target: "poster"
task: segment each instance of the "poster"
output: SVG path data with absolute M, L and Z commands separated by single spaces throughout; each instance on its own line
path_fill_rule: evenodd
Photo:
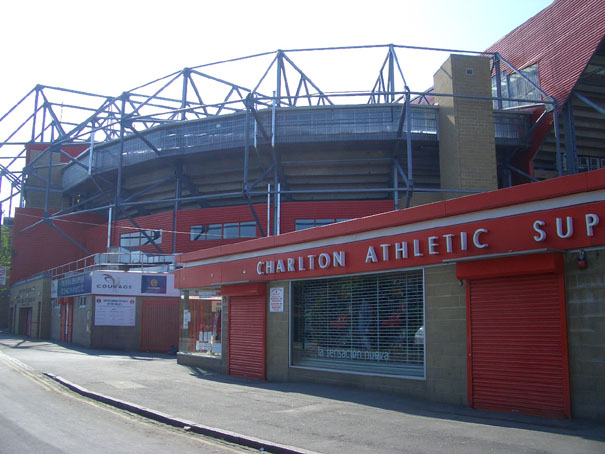
M 135 326 L 136 318 L 136 298 L 104 297 L 97 297 L 95 299 L 95 326 Z
M 270 312 L 284 312 L 284 287 L 278 287 L 276 288 L 271 288 L 270 293 Z

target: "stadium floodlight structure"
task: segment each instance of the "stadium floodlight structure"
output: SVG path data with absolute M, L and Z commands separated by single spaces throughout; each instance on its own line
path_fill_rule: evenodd
M 429 98 L 455 97 L 488 99 L 501 109 L 503 97 L 499 82 L 502 66 L 524 78 L 541 93 L 541 99 L 506 100 L 544 105 L 546 115 L 558 110 L 556 101 L 498 54 L 389 44 L 383 45 L 280 50 L 186 68 L 114 96 L 40 85 L 36 86 L 0 119 L 0 134 L 7 136 L 0 144 L 0 183 L 10 184 L 10 194 L 3 194 L 1 203 L 9 202 L 9 215 L 14 197 L 19 197 L 21 207 L 33 192 L 43 195 L 44 220 L 59 231 L 53 220 L 87 212 L 107 213 L 108 219 L 128 218 L 137 229 L 136 216 L 169 209 L 176 211 L 185 206 L 209 207 L 213 204 L 248 204 L 264 237 L 265 233 L 252 205 L 267 198 L 291 200 L 299 196 L 308 201 L 324 195 L 368 198 L 391 194 L 397 209 L 402 194 L 408 207 L 415 192 L 453 192 L 457 190 L 419 182 L 414 165 L 420 152 L 414 150 L 415 141 L 426 142 L 427 151 L 438 142 L 438 124 L 435 110 L 426 105 Z M 495 97 L 481 97 L 411 90 L 404 76 L 400 54 L 405 51 L 477 55 L 490 58 L 497 89 Z M 378 65 L 378 75 L 370 89 L 321 90 L 319 82 L 301 69 L 295 61 L 301 57 L 311 67 L 312 60 L 319 56 L 322 63 L 312 71 L 334 73 L 342 54 L 379 52 L 385 57 L 371 60 Z M 350 155 L 301 157 L 300 147 L 318 143 L 353 141 L 353 136 L 382 143 L 388 141 L 392 151 L 374 156 Z M 312 175 L 323 169 L 376 164 L 390 173 L 387 179 L 366 184 L 362 181 L 339 182 L 337 187 L 326 182 L 337 181 L 332 174 L 312 184 Z M 496 130 L 512 126 L 516 133 L 503 135 L 510 140 L 510 154 L 528 142 L 531 133 L 524 120 L 509 116 L 496 117 Z M 198 182 L 196 170 L 224 158 L 228 163 L 213 172 L 217 179 L 212 183 Z M 286 168 L 306 168 L 309 174 L 306 183 L 294 183 Z M 558 173 L 562 174 L 557 115 L 554 115 Z M 343 69 L 335 79 L 344 86 L 354 74 Z M 125 177 L 135 180 L 136 174 L 143 183 L 125 186 Z M 279 144 L 293 148 L 286 157 Z M 51 177 L 58 169 L 62 175 L 58 183 Z M 246 70 L 232 71 L 234 65 L 248 65 Z M 60 194 L 60 205 L 53 201 L 53 194 Z M 237 185 L 232 176 L 235 168 L 239 175 Z M 229 82 L 245 75 L 246 82 Z M 38 154 L 28 155 L 37 143 Z M 217 76 L 223 71 L 231 77 Z

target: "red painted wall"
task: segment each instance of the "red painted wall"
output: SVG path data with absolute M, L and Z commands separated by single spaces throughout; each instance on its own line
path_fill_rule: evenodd
M 339 201 L 337 202 L 286 202 L 281 204 L 281 233 L 294 232 L 296 219 L 324 219 L 328 218 L 351 219 L 362 217 L 393 210 L 393 201 Z M 190 241 L 190 227 L 195 225 L 222 224 L 232 222 L 255 222 L 254 217 L 248 205 L 233 206 L 179 211 L 176 226 L 176 252 L 180 253 L 240 242 L 243 239 Z M 164 254 L 169 254 L 173 253 L 173 216 L 171 211 L 152 215 L 134 218 L 138 225 L 145 230 L 162 230 L 162 242 L 158 245 Z M 120 220 L 113 225 L 112 232 L 112 246 L 119 246 L 121 234 L 131 232 L 136 230 L 129 220 Z M 267 204 L 258 204 L 253 207 L 266 234 L 267 231 Z M 143 251 L 153 253 L 159 253 L 157 249 L 147 244 L 139 249 Z M 262 235 L 257 228 L 257 237 Z
M 24 228 L 38 222 L 43 217 L 43 210 L 20 208 L 16 210 L 13 240 L 13 248 L 15 252 L 10 280 L 14 283 L 33 275 L 84 257 L 85 253 L 45 223 L 41 224 L 25 232 L 21 233 Z M 393 201 L 348 201 L 344 202 L 297 202 L 281 203 L 281 233 L 294 231 L 296 219 L 356 218 L 393 210 Z M 177 219 L 176 253 L 190 252 L 222 245 L 237 243 L 244 240 L 239 239 L 204 241 L 190 241 L 190 226 L 221 223 L 254 221 L 253 214 L 247 205 L 179 211 Z M 62 230 L 92 253 L 105 252 L 107 244 L 107 222 L 103 217 L 92 214 L 75 216 L 55 221 Z M 145 230 L 163 230 L 160 248 L 163 254 L 173 254 L 173 211 L 167 212 L 135 218 L 136 223 Z M 129 220 L 119 220 L 112 227 L 111 246 L 119 246 L 121 234 L 137 230 Z M 253 207 L 266 233 L 267 213 L 267 204 L 257 204 Z M 161 253 L 151 245 L 140 247 L 142 251 L 156 254 Z M 257 236 L 261 235 L 257 229 Z
M 90 145 L 77 144 L 79 145 L 65 145 L 61 147 L 61 150 L 70 156 L 75 157 L 87 149 Z M 31 151 L 42 151 L 46 150 L 49 146 L 49 144 L 41 143 L 32 143 L 26 145 L 26 163 L 30 163 L 31 159 Z M 66 163 L 70 161 L 66 156 L 60 155 L 60 163 Z
M 28 208 L 17 208 L 15 212 L 12 240 L 13 255 L 11 273 L 11 284 L 36 274 L 81 258 L 85 256 L 84 252 L 74 245 L 58 232 L 47 224 L 42 223 L 24 232 L 22 230 L 42 219 L 44 210 Z M 92 241 L 86 236 L 89 231 L 105 221 L 102 217 L 92 214 L 85 214 L 54 221 L 59 228 L 92 253 L 99 252 L 105 248 L 99 249 L 100 241 Z
M 520 70 L 537 63 L 541 88 L 548 94 L 556 98 L 560 107 L 567 98 L 583 70 L 605 34 L 605 0 L 555 0 L 552 4 L 512 31 L 485 51 L 499 53 L 515 67 Z

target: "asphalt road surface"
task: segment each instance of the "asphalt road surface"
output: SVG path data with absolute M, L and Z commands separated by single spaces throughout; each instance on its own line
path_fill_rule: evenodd
M 43 454 L 66 453 L 192 453 L 215 454 L 249 453 L 258 451 L 233 445 L 160 424 L 78 396 L 23 363 L 0 352 L 0 454 L 35 453 Z
M 0 356 L 4 356 L 4 363 L 0 361 L 0 429 L 0 454 L 15 452 L 83 452 L 108 452 L 189 452 L 174 441 L 163 442 L 164 434 L 156 444 L 153 437 L 167 430 L 169 440 L 182 439 L 183 432 L 153 423 L 136 423 L 138 417 L 125 419 L 117 409 L 107 411 L 78 401 L 78 408 L 85 406 L 94 409 L 93 415 L 77 414 L 73 398 L 62 404 L 45 401 L 48 394 L 58 394 L 32 382 L 24 374 L 50 373 L 95 393 L 130 403 L 197 424 L 273 444 L 327 454 L 403 454 L 600 454 L 605 453 L 605 426 L 597 421 L 555 420 L 474 410 L 341 386 L 303 383 L 264 382 L 223 375 L 177 364 L 173 356 L 88 349 L 9 335 L 0 331 Z M 198 444 L 195 452 L 223 452 L 215 446 Z M 139 441 L 127 439 L 132 428 L 141 426 L 150 430 L 141 429 Z M 44 432 L 41 428 L 51 419 L 55 425 Z M 34 389 L 19 389 L 27 380 Z M 15 445 L 23 449 L 7 448 L 25 440 L 30 444 Z M 112 426 L 104 426 L 110 418 L 119 421 Z M 9 381 L 9 377 L 19 376 L 20 382 Z M 13 368 L 23 362 L 20 372 Z M 229 446 L 237 451 L 245 448 Z M 13 366 L 8 370 L 6 360 Z M 28 407 L 18 410 L 28 402 Z

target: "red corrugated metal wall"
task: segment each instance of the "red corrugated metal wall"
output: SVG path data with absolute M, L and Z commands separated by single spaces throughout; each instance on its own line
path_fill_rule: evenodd
M 570 417 L 569 383 L 563 274 L 548 273 L 528 276 L 511 276 L 470 280 L 468 288 L 469 403 L 473 408 L 512 412 L 551 417 Z
M 232 375 L 265 380 L 265 333 L 266 321 L 265 296 L 252 295 L 254 296 L 230 296 L 229 301 L 229 313 L 228 320 L 229 340 L 228 373 Z
M 10 279 L 12 283 L 17 282 L 37 273 L 47 270 L 53 267 L 65 264 L 85 256 L 84 252 L 51 227 L 45 223 L 41 223 L 22 233 L 23 229 L 40 221 L 43 217 L 43 209 L 16 208 L 12 238 L 12 246 L 15 252 L 12 259 Z M 92 253 L 105 251 L 105 242 L 94 239 L 94 234 L 88 239 L 88 233 L 98 225 L 106 225 L 106 220 L 99 216 L 92 214 L 85 214 L 54 221 L 56 226 Z
M 174 347 L 178 347 L 179 325 L 179 299 L 172 299 L 170 300 L 146 300 L 142 301 L 141 310 L 141 335 L 140 346 L 141 350 L 148 351 L 168 352 Z
M 13 247 L 17 252 L 13 259 L 11 274 L 11 282 L 17 282 L 37 273 L 71 262 L 85 256 L 84 252 L 78 248 L 49 226 L 43 223 L 21 234 L 23 229 L 39 221 L 43 216 L 43 210 L 20 208 L 16 210 L 13 234 Z M 294 231 L 296 219 L 317 219 L 344 218 L 351 219 L 393 210 L 393 201 L 379 201 L 297 202 L 283 203 L 281 209 L 281 233 Z M 179 211 L 177 216 L 176 253 L 183 253 L 238 242 L 246 239 L 225 239 L 209 241 L 190 241 L 190 226 L 204 224 L 255 221 L 248 205 Z M 58 227 L 83 246 L 91 253 L 105 252 L 107 241 L 107 220 L 100 216 L 90 214 L 75 216 L 55 221 Z M 164 254 L 173 254 L 173 214 L 171 210 L 166 212 L 134 218 L 141 228 L 149 230 L 163 230 L 162 241 L 159 246 Z M 129 220 L 119 220 L 112 228 L 111 246 L 120 245 L 120 235 L 136 230 Z M 254 208 L 266 232 L 267 204 L 257 204 Z M 153 246 L 147 245 L 140 248 L 144 252 L 159 253 Z
M 176 240 L 178 252 L 191 252 L 197 250 L 241 241 L 241 239 L 220 240 L 190 241 L 190 227 L 197 225 L 220 224 L 232 222 L 254 222 L 255 220 L 250 208 L 246 205 L 235 206 L 188 210 L 182 210 L 178 212 L 177 225 L 177 236 Z M 266 231 L 266 204 L 252 205 L 265 231 Z M 260 235 L 260 233 L 257 228 L 257 234 Z
M 605 32 L 605 0 L 555 0 L 552 4 L 518 27 L 490 47 L 486 51 L 499 53 L 517 68 L 522 69 L 537 63 L 541 88 L 548 94 L 555 97 L 562 106 L 594 51 L 602 39 Z
M 303 202 L 288 202 L 282 203 L 281 212 L 281 233 L 295 231 L 295 220 L 304 219 L 353 219 L 395 210 L 393 200 L 365 200 L 363 201 L 325 201 Z

